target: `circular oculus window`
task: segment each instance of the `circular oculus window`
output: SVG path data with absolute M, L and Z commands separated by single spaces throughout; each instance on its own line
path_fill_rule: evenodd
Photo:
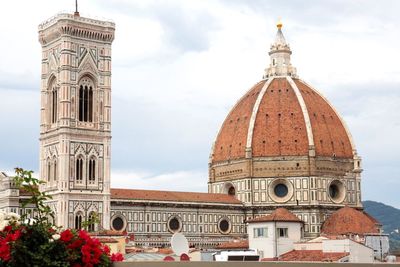
M 269 184 L 268 191 L 269 195 L 274 202 L 283 203 L 289 201 L 293 195 L 293 187 L 291 183 L 286 179 L 279 178 L 274 180 Z
M 223 191 L 224 193 L 229 195 L 234 196 L 236 195 L 236 191 L 235 186 L 230 182 L 228 182 L 223 185 Z
M 331 200 L 336 203 L 340 203 L 344 201 L 346 194 L 346 190 L 343 183 L 341 181 L 337 180 L 333 180 L 329 185 L 328 190 L 328 194 Z
M 281 197 L 281 198 L 286 196 L 288 193 L 288 189 L 286 185 L 281 183 L 279 184 L 277 184 L 274 188 L 274 192 L 276 196 Z
M 218 227 L 219 231 L 223 234 L 228 234 L 230 232 L 231 228 L 231 224 L 229 220 L 230 219 L 225 218 L 221 218 L 218 223 Z
M 228 195 L 235 196 L 236 194 L 235 188 L 232 186 L 228 189 Z
M 181 220 L 177 217 L 174 216 L 169 219 L 167 224 L 169 231 L 175 233 L 175 232 L 179 232 L 181 230 L 182 226 Z
M 112 221 L 112 228 L 117 231 L 119 231 L 123 230 L 124 226 L 124 220 L 120 217 L 115 217 Z

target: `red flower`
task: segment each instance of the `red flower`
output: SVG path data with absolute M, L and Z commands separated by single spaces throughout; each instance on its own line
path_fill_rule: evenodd
M 14 233 L 10 233 L 7 237 L 9 237 L 9 241 L 14 241 L 18 239 L 21 235 L 21 231 L 20 230 L 16 230 Z
M 82 261 L 85 265 L 86 266 L 90 266 L 98 264 L 100 261 L 101 256 L 103 255 L 102 246 L 98 239 L 92 238 L 88 235 L 87 238 L 86 243 L 82 246 L 81 250 L 82 256 Z
M 73 249 L 71 250 L 81 247 L 82 243 L 83 245 L 83 240 L 79 239 L 76 240 L 67 246 L 68 248 L 69 249 Z
M 20 230 L 16 230 L 13 234 L 11 231 L 10 233 L 11 229 L 4 229 L 8 231 L 8 233 L 4 238 L 0 238 L 0 258 L 4 261 L 9 261 L 11 258 L 10 243 L 15 241 L 20 238 L 21 234 L 21 232 Z
M 12 226 L 9 225 L 7 226 L 3 229 L 3 231 L 8 233 L 12 230 Z
M 65 243 L 68 243 L 74 236 L 72 232 L 68 229 L 64 231 L 60 234 L 60 240 Z
M 111 260 L 112 262 L 116 262 L 123 261 L 124 259 L 123 255 L 120 253 L 113 253 L 111 256 Z
M 5 239 L 2 239 L 0 243 L 0 258 L 4 261 L 9 261 L 11 257 L 10 247 Z
M 110 255 L 110 250 L 109 246 L 105 245 L 104 244 L 103 250 L 105 254 Z
M 79 233 L 79 238 L 80 238 L 86 241 L 89 239 L 90 239 L 90 237 L 86 231 L 82 230 L 80 230 Z

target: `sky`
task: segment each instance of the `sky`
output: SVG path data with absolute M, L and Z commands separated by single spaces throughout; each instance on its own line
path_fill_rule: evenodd
M 363 160 L 362 187 L 362 200 L 374 200 L 400 208 L 400 112 L 400 15 L 400 1 L 339 0 L 335 1 L 297 0 L 288 1 L 242 0 L 167 0 L 160 1 L 144 0 L 81 0 L 78 5 L 81 16 L 111 20 L 116 23 L 116 36 L 113 44 L 112 81 L 112 187 L 207 192 L 208 159 L 212 143 L 226 115 L 239 98 L 262 77 L 264 68 L 269 64 L 268 51 L 276 32 L 276 22 L 280 17 L 283 22 L 283 32 L 293 51 L 292 62 L 301 78 L 319 90 L 334 105 L 346 122 L 354 138 L 357 150 Z M 0 170 L 12 174 L 15 166 L 38 171 L 39 146 L 40 64 L 41 50 L 37 33 L 37 25 L 59 12 L 74 12 L 74 0 L 43 1 L 14 0 L 3 3 L 0 19 L 0 49 L 2 53 L 0 65 Z

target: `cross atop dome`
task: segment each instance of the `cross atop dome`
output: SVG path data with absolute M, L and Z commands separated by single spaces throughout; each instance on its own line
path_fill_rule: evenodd
M 271 45 L 269 54 L 270 56 L 270 63 L 269 67 L 265 69 L 265 73 L 263 78 L 266 79 L 273 76 L 288 76 L 297 77 L 296 69 L 291 64 L 290 60 L 290 56 L 292 52 L 289 45 L 286 41 L 282 31 L 283 23 L 279 20 L 277 24 L 277 32 L 274 43 Z

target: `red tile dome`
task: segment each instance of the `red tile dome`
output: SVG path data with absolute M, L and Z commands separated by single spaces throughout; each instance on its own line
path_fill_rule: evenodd
M 343 207 L 335 212 L 330 216 L 326 220 L 322 226 L 321 233 L 327 235 L 342 235 L 353 234 L 364 235 L 368 233 L 380 233 L 379 227 L 380 225 L 378 221 L 368 214 L 362 211 L 353 208 L 347 207 Z
M 300 156 L 307 156 L 313 153 L 318 156 L 353 159 L 353 148 L 351 137 L 340 117 L 328 101 L 315 90 L 298 78 L 277 76 L 261 81 L 254 86 L 240 99 L 227 116 L 220 130 L 215 142 L 212 153 L 211 163 L 220 162 L 244 158 L 251 150 L 251 157 Z

